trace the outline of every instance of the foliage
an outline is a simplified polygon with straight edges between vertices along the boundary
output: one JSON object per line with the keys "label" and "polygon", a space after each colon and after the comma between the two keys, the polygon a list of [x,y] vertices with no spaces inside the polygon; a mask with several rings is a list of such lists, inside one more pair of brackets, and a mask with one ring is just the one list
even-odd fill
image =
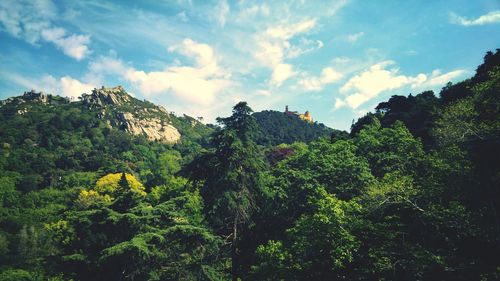
{"label": "foliage", "polygon": [[254,113],[245,102],[237,103],[230,117],[218,119],[219,126],[204,126],[193,118],[164,113],[162,118],[180,128],[184,138],[173,146],[150,141],[109,127],[106,122],[118,112],[155,108],[153,104],[134,99],[115,108],[111,106],[102,117],[97,109],[51,95],[48,103],[17,98],[0,103],[0,280],[351,280],[499,280],[500,215],[500,53],[488,52],[473,77],[456,84],[447,84],[437,96],[428,91],[414,96],[394,96],[353,124],[350,136],[308,123],[278,112]]}
{"label": "foliage", "polygon": [[276,111],[265,111],[257,112],[253,114],[258,125],[259,129],[255,137],[255,142],[260,145],[278,145],[283,143],[290,144],[294,142],[310,142],[321,137],[333,137],[339,139],[347,138],[347,133],[329,128],[321,123],[310,123],[303,120],[294,115],[289,115]]}
{"label": "foliage", "polygon": [[194,160],[190,169],[190,176],[192,180],[204,182],[200,192],[204,200],[207,217],[213,228],[231,242],[232,278],[236,278],[238,274],[238,244],[240,237],[239,231],[249,223],[261,195],[261,173],[264,169],[263,155],[261,155],[252,139],[257,129],[257,125],[253,116],[251,108],[243,101],[233,107],[233,114],[226,118],[218,118],[218,122],[224,127],[214,134],[212,142],[213,150]]}
{"label": "foliage", "polygon": [[[114,194],[122,182],[122,173],[112,173],[106,175],[102,177],[97,181],[94,189],[98,194],[105,195],[110,195]],[[126,178],[126,183],[131,190],[136,193],[143,196],[146,194],[144,186],[132,175],[127,173],[125,174]]]}

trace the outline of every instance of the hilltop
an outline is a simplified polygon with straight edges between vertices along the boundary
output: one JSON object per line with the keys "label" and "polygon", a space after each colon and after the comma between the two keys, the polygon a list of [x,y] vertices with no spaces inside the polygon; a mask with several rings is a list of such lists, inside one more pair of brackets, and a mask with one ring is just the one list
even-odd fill
{"label": "hilltop", "polygon": [[107,171],[122,170],[144,174],[141,178],[148,186],[161,180],[161,171],[156,169],[161,165],[161,155],[170,151],[182,154],[187,159],[198,152],[206,142],[213,129],[188,116],[180,117],[170,113],[165,108],[146,101],[138,100],[127,93],[122,87],[94,89],[91,93],[85,94],[77,101],[72,101],[67,98],[41,92],[29,91],[19,96],[9,98],[0,102],[0,143],[3,157],[0,164],[0,168],[15,177],[19,190],[28,191],[49,186],[61,186],[78,172],[78,182],[86,182]]}
{"label": "hilltop", "polygon": [[84,114],[88,114],[105,123],[107,127],[124,131],[136,136],[143,136],[152,141],[157,141],[169,144],[174,144],[181,140],[182,136],[197,140],[208,135],[211,130],[196,119],[188,116],[178,117],[170,113],[163,107],[144,100],[139,100],[127,93],[123,87],[118,87],[93,89],[90,94],[82,94],[78,101],[72,102],[67,98],[35,91],[26,92],[21,96],[13,97],[0,102],[0,109],[4,117],[11,117],[4,120],[7,122],[13,118],[18,117],[30,118],[32,111],[44,111],[74,109],[80,110]]}
{"label": "hilltop", "polygon": [[295,114],[288,114],[288,112],[284,112],[265,110],[253,114],[259,127],[255,140],[259,145],[277,145],[283,143],[290,144],[294,142],[305,142],[307,143],[322,137],[332,138],[343,138],[347,137],[348,133],[343,131],[332,129],[321,123],[308,121]]}

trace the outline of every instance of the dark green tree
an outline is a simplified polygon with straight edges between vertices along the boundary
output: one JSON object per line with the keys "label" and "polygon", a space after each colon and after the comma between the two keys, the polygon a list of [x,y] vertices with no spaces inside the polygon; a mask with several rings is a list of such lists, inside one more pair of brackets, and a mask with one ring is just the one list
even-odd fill
{"label": "dark green tree", "polygon": [[224,236],[231,247],[232,271],[232,277],[234,281],[238,278],[239,252],[238,243],[240,239],[239,231],[248,225],[253,213],[256,209],[261,192],[261,173],[265,168],[263,158],[252,139],[257,127],[251,109],[246,102],[241,102],[233,107],[233,114],[229,117],[216,119],[223,127],[214,134],[212,142],[214,150],[201,156],[191,164],[191,179],[204,181],[201,190],[201,194],[204,200],[207,218],[217,233]]}

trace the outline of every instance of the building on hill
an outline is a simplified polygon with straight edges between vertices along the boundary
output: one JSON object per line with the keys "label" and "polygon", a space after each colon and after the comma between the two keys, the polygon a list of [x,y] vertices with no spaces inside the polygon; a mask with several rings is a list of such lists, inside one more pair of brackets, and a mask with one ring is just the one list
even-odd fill
{"label": "building on hill", "polygon": [[36,92],[33,88],[32,90],[28,92],[24,92],[23,97],[24,100],[31,101],[38,101],[42,103],[47,103],[48,101],[48,95],[42,92]]}
{"label": "building on hill", "polygon": [[289,105],[286,105],[284,114],[289,115],[294,115],[307,122],[312,123],[313,123],[313,119],[309,111],[307,111],[303,114],[299,113],[296,111],[289,111],[288,106]]}

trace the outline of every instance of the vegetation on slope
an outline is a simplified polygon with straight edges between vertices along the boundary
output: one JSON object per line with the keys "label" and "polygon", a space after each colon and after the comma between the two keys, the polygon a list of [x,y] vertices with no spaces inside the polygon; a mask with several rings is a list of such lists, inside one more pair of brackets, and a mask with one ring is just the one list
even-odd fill
{"label": "vegetation on slope", "polygon": [[303,142],[308,143],[319,138],[324,137],[345,138],[347,133],[337,130],[332,129],[321,123],[310,123],[303,120],[294,115],[289,115],[282,112],[265,110],[253,114],[259,127],[259,129],[255,137],[255,142],[260,145],[278,145],[283,143],[288,144],[295,142]]}
{"label": "vegetation on slope", "polygon": [[308,143],[298,142],[260,149],[256,143],[260,131],[247,103],[236,104],[230,117],[217,119],[221,127],[214,131],[205,148],[189,143],[173,147],[148,141],[108,127],[90,111],[79,108],[77,103],[63,103],[57,106],[26,103],[30,110],[19,115],[16,107],[2,106],[0,125],[0,280],[370,280],[500,280],[500,220],[500,152],[500,53],[488,53],[474,77],[456,85],[447,85],[436,98],[428,92],[408,97],[394,97],[377,107],[377,111],[360,119],[347,138],[319,138]]}

